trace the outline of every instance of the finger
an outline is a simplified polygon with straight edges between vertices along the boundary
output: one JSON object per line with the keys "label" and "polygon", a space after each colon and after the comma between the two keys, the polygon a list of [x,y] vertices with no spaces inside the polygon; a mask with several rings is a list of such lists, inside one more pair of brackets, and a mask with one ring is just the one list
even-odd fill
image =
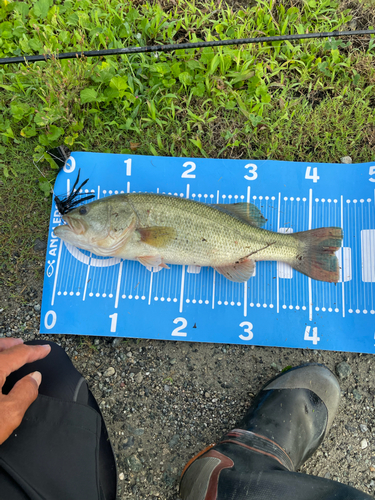
{"label": "finger", "polygon": [[0,338],[0,352],[4,350],[8,349],[16,345],[22,344],[23,342],[24,341],[20,338]]}
{"label": "finger", "polygon": [[34,346],[22,344],[8,349],[0,353],[0,388],[4,385],[5,380],[10,374],[26,364],[32,362],[42,359],[47,356],[51,349],[50,345],[34,345]]}
{"label": "finger", "polygon": [[3,397],[1,406],[2,422],[0,432],[0,444],[6,440],[11,434],[21,423],[26,411],[38,396],[38,390],[42,377],[40,372],[33,372],[18,381],[8,395]]}

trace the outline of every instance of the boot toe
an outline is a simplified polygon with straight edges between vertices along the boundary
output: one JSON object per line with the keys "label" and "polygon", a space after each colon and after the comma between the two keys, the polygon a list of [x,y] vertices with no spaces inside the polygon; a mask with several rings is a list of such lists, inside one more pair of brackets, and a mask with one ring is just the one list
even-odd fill
{"label": "boot toe", "polygon": [[293,368],[277,377],[268,383],[263,389],[263,391],[279,389],[308,389],[317,395],[323,402],[327,408],[328,416],[327,428],[325,434],[327,434],[331,426],[339,405],[341,390],[337,378],[326,366],[317,364],[309,364]]}

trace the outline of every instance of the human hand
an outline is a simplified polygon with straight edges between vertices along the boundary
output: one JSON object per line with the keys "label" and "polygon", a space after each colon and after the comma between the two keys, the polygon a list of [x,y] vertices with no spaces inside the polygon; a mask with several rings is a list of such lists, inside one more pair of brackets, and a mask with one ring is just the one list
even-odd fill
{"label": "human hand", "polygon": [[[9,393],[5,395],[0,392],[0,446],[20,424],[26,411],[31,404],[38,397],[38,390],[42,377],[40,372],[36,371],[24,377],[17,382]],[[50,345],[36,345],[34,346],[24,345],[22,339],[4,338],[0,338],[0,390],[3,387],[6,379],[10,374],[20,368],[27,363],[34,362],[47,356],[51,349]]]}

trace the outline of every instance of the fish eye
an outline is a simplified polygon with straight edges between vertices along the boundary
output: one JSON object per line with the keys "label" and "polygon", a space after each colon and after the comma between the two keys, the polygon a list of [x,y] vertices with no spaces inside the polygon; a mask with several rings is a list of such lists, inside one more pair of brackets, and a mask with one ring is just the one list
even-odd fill
{"label": "fish eye", "polygon": [[87,214],[87,210],[86,207],[81,207],[79,210],[79,214],[82,215],[83,215]]}

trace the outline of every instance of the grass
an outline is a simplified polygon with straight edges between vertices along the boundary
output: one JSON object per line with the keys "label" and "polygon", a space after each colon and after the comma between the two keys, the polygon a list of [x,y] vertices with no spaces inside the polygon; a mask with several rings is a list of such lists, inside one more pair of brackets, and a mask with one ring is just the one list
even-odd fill
{"label": "grass", "polygon": [[[77,60],[55,60],[27,65],[11,65],[0,67],[0,231],[0,270],[18,269],[24,260],[41,259],[31,250],[36,237],[44,238],[47,233],[50,185],[39,173],[32,161],[42,159],[37,165],[52,184],[56,173],[55,166],[46,153],[48,149],[63,143],[72,150],[198,157],[243,158],[267,158],[298,161],[335,162],[348,154],[356,163],[373,159],[375,143],[374,92],[374,41],[357,38],[353,39],[312,40],[209,49],[178,50],[174,53],[146,54]],[[116,0],[46,0],[15,2],[0,0],[0,57],[46,52],[50,53],[140,45],[338,30],[343,30],[356,20],[358,29],[374,17],[375,9],[372,0],[365,0],[350,10],[344,4],[330,0],[269,1],[259,0],[247,6],[235,8],[216,0],[149,3],[131,2],[123,5]]]}

